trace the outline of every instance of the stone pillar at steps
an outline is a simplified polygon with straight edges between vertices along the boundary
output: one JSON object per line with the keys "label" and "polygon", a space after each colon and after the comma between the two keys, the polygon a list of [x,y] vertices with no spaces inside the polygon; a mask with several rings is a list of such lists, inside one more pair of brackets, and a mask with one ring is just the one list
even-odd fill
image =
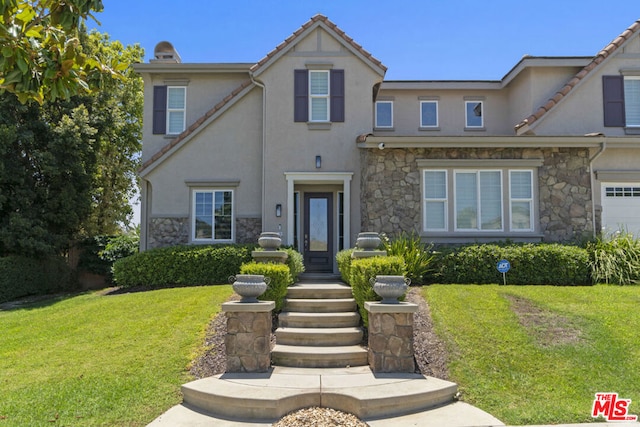
{"label": "stone pillar at steps", "polygon": [[413,317],[418,308],[416,304],[401,302],[394,304],[385,304],[378,302],[365,302],[365,308],[368,312],[368,354],[369,366],[373,372],[384,373],[415,373],[415,367],[413,341]]}
{"label": "stone pillar at steps", "polygon": [[275,307],[275,301],[263,301],[256,303],[227,302],[222,304],[222,309],[227,315],[227,332],[225,340],[227,363],[226,372],[245,373],[267,372],[271,365],[271,351],[272,311]]}

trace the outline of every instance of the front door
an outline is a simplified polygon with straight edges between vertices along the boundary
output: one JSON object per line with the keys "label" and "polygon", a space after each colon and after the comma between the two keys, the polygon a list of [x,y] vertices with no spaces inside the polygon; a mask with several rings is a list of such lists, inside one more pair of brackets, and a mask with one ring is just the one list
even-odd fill
{"label": "front door", "polygon": [[332,207],[333,193],[305,193],[304,200],[304,261],[306,272],[333,272],[333,222]]}

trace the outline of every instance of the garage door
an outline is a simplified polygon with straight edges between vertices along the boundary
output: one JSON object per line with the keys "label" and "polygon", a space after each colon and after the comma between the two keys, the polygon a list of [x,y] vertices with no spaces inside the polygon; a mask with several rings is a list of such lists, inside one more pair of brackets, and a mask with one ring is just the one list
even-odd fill
{"label": "garage door", "polygon": [[621,230],[626,230],[640,237],[640,183],[602,183],[602,223],[605,233],[609,233]]}

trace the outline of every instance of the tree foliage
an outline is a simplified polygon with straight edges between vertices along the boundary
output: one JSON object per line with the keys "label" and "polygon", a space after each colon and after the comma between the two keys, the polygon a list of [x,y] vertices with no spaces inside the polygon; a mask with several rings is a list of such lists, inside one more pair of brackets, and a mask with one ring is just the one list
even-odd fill
{"label": "tree foliage", "polygon": [[[0,94],[0,256],[10,254],[33,256],[64,252],[72,241],[79,238],[99,234],[115,234],[122,224],[128,223],[132,213],[129,202],[136,189],[134,178],[140,148],[142,105],[142,85],[140,77],[131,70],[125,73],[125,78],[108,77],[104,79],[102,90],[65,99],[47,100],[41,105],[34,103],[21,104],[16,95],[6,92]],[[108,36],[93,32],[89,35],[82,29],[78,34],[84,50],[105,61],[115,58],[130,62],[139,62],[144,54],[139,46],[124,48],[120,43],[110,41]]]}
{"label": "tree foliage", "polygon": [[21,102],[35,100],[42,104],[45,99],[55,100],[59,98],[67,99],[73,95],[100,86],[105,75],[116,75],[127,67],[115,57],[112,61],[103,61],[83,50],[83,46],[78,36],[78,30],[83,22],[93,17],[92,13],[103,11],[102,0],[1,0],[0,5],[0,46],[1,50],[0,63],[0,88],[15,93]]}

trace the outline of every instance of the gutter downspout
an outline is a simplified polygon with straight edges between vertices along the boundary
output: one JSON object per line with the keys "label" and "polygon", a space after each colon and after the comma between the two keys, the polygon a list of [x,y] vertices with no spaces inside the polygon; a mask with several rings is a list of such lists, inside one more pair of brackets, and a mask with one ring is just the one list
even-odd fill
{"label": "gutter downspout", "polygon": [[[601,141],[601,146],[598,152],[594,156],[589,159],[589,166],[590,180],[592,195],[592,216],[593,238],[597,237],[598,231],[596,228],[596,207],[594,195],[595,175],[593,168],[593,164],[605,151],[607,147],[607,140],[605,135],[600,135]],[[603,195],[600,195],[601,200]]]}
{"label": "gutter downspout", "polygon": [[261,231],[265,231],[266,209],[265,197],[266,195],[266,164],[265,166],[266,158],[266,86],[255,79],[253,74],[250,70],[249,75],[252,83],[263,89],[262,107],[263,113],[262,121],[263,119],[262,128],[262,175],[261,204],[262,206]]}

